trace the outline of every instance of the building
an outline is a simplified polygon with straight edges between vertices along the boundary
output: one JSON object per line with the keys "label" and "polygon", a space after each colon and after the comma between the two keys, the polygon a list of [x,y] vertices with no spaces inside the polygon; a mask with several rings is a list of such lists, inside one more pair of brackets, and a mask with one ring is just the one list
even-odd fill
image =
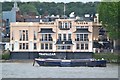
{"label": "building", "polygon": [[16,17],[17,13],[19,10],[19,8],[17,6],[17,2],[15,2],[13,8],[12,7],[11,11],[3,11],[2,14],[2,19],[6,21],[6,34],[9,38],[10,34],[9,36],[10,32],[10,22],[16,22]]}
{"label": "building", "polygon": [[97,22],[92,21],[87,18],[78,18],[80,19],[73,18],[75,19],[68,18],[64,19],[58,18],[60,19],[55,19],[55,21],[47,22],[41,22],[43,21],[37,22],[12,22],[10,25],[10,44],[12,45],[10,50],[13,56],[13,58],[33,58],[38,57],[38,54],[51,56],[52,54],[52,58],[73,59],[74,57],[75,59],[82,58],[91,58],[93,50],[93,40],[98,40],[98,37],[99,33],[97,32],[99,28],[100,24]]}

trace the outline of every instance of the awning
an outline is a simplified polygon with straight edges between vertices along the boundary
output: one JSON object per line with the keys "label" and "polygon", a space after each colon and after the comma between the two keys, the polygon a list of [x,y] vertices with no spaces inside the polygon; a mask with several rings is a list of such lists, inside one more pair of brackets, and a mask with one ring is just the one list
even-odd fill
{"label": "awning", "polygon": [[91,32],[87,30],[89,29],[84,28],[82,29],[78,29],[73,33],[91,33]]}
{"label": "awning", "polygon": [[56,33],[52,31],[52,28],[41,28],[41,31],[37,33]]}
{"label": "awning", "polygon": [[57,45],[61,44],[59,45],[64,45],[68,44],[73,45],[72,41],[59,41],[59,39],[56,43]]}

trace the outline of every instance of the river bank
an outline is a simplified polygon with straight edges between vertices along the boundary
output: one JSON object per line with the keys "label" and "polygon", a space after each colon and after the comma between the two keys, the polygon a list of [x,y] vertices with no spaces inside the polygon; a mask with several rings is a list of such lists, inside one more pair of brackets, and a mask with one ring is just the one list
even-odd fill
{"label": "river bank", "polygon": [[[118,64],[120,61],[120,55],[116,53],[95,53],[93,54],[93,58],[95,58],[97,60],[102,59],[102,58],[108,61],[106,62],[108,63],[114,63]],[[1,58],[0,62],[4,62],[2,63],[9,62],[13,62],[26,63],[33,62],[33,60],[31,59],[9,59],[10,55],[8,54],[4,54],[2,58],[2,55]]]}
{"label": "river bank", "polygon": [[118,78],[118,65],[116,64],[107,64],[107,67],[73,67],[75,68],[71,67],[53,67],[47,66],[49,67],[42,66],[38,66],[38,64],[35,64],[35,66],[32,66],[32,63],[11,63],[7,62],[9,63],[2,63],[2,78]]}
{"label": "river bank", "polygon": [[31,63],[35,60],[14,60],[8,59],[10,60],[0,60],[1,63]]}
{"label": "river bank", "polygon": [[108,63],[119,63],[120,61],[120,55],[117,53],[94,53],[93,56],[93,58],[98,59],[96,60],[100,59],[104,58],[103,59],[107,60]]}

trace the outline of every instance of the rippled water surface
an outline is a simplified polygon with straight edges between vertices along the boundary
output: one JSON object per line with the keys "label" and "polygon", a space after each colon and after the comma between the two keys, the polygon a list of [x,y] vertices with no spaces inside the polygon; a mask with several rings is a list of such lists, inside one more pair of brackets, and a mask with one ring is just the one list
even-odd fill
{"label": "rippled water surface", "polygon": [[118,65],[112,64],[107,64],[107,67],[48,67],[38,66],[37,64],[34,66],[32,66],[32,63],[2,63],[2,77],[5,78],[118,78]]}

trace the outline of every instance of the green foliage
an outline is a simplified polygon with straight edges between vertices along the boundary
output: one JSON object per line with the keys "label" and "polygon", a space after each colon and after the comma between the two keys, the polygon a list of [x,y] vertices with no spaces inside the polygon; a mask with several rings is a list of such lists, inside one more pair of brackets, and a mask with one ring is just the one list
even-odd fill
{"label": "green foliage", "polygon": [[2,55],[2,59],[7,60],[10,58],[10,51],[8,50],[4,50],[6,51],[3,51]]}
{"label": "green foliage", "polygon": [[[64,3],[60,3],[50,2],[52,3],[48,2],[41,2],[43,3],[37,2],[25,2],[27,3],[23,2],[18,2],[18,6],[19,6],[22,13],[25,14],[30,12],[34,12],[39,15],[53,15],[51,14],[58,15],[63,15],[64,13]],[[66,15],[68,15],[72,12],[75,12],[76,15],[81,16],[82,16],[86,13],[93,14],[97,12],[97,7],[99,3],[100,2],[89,2],[85,3],[79,2],[69,2],[71,3],[66,3]],[[13,2],[4,2],[2,6],[3,6],[3,11],[10,11],[13,5]]]}
{"label": "green foliage", "polygon": [[9,59],[10,55],[8,54],[2,54],[2,59],[7,60]]}
{"label": "green foliage", "polygon": [[30,3],[25,3],[20,5],[20,9],[22,14],[27,14],[31,12],[33,12],[37,14],[38,16],[38,13],[36,7]]}
{"label": "green foliage", "polygon": [[118,24],[118,14],[120,11],[119,10],[120,4],[116,2],[101,2],[99,6],[98,11],[100,18],[101,22],[102,20],[103,27],[104,27],[110,32],[108,32],[111,39],[117,39],[120,37],[119,33],[120,35],[120,29],[119,28],[120,26]]}
{"label": "green foliage", "polygon": [[118,62],[120,58],[120,54],[119,56],[117,53],[94,53],[93,56],[95,59],[102,59],[103,58],[109,62]]}
{"label": "green foliage", "polygon": [[3,2],[2,5],[2,10],[5,11],[10,11],[11,10],[13,6],[13,2]]}

